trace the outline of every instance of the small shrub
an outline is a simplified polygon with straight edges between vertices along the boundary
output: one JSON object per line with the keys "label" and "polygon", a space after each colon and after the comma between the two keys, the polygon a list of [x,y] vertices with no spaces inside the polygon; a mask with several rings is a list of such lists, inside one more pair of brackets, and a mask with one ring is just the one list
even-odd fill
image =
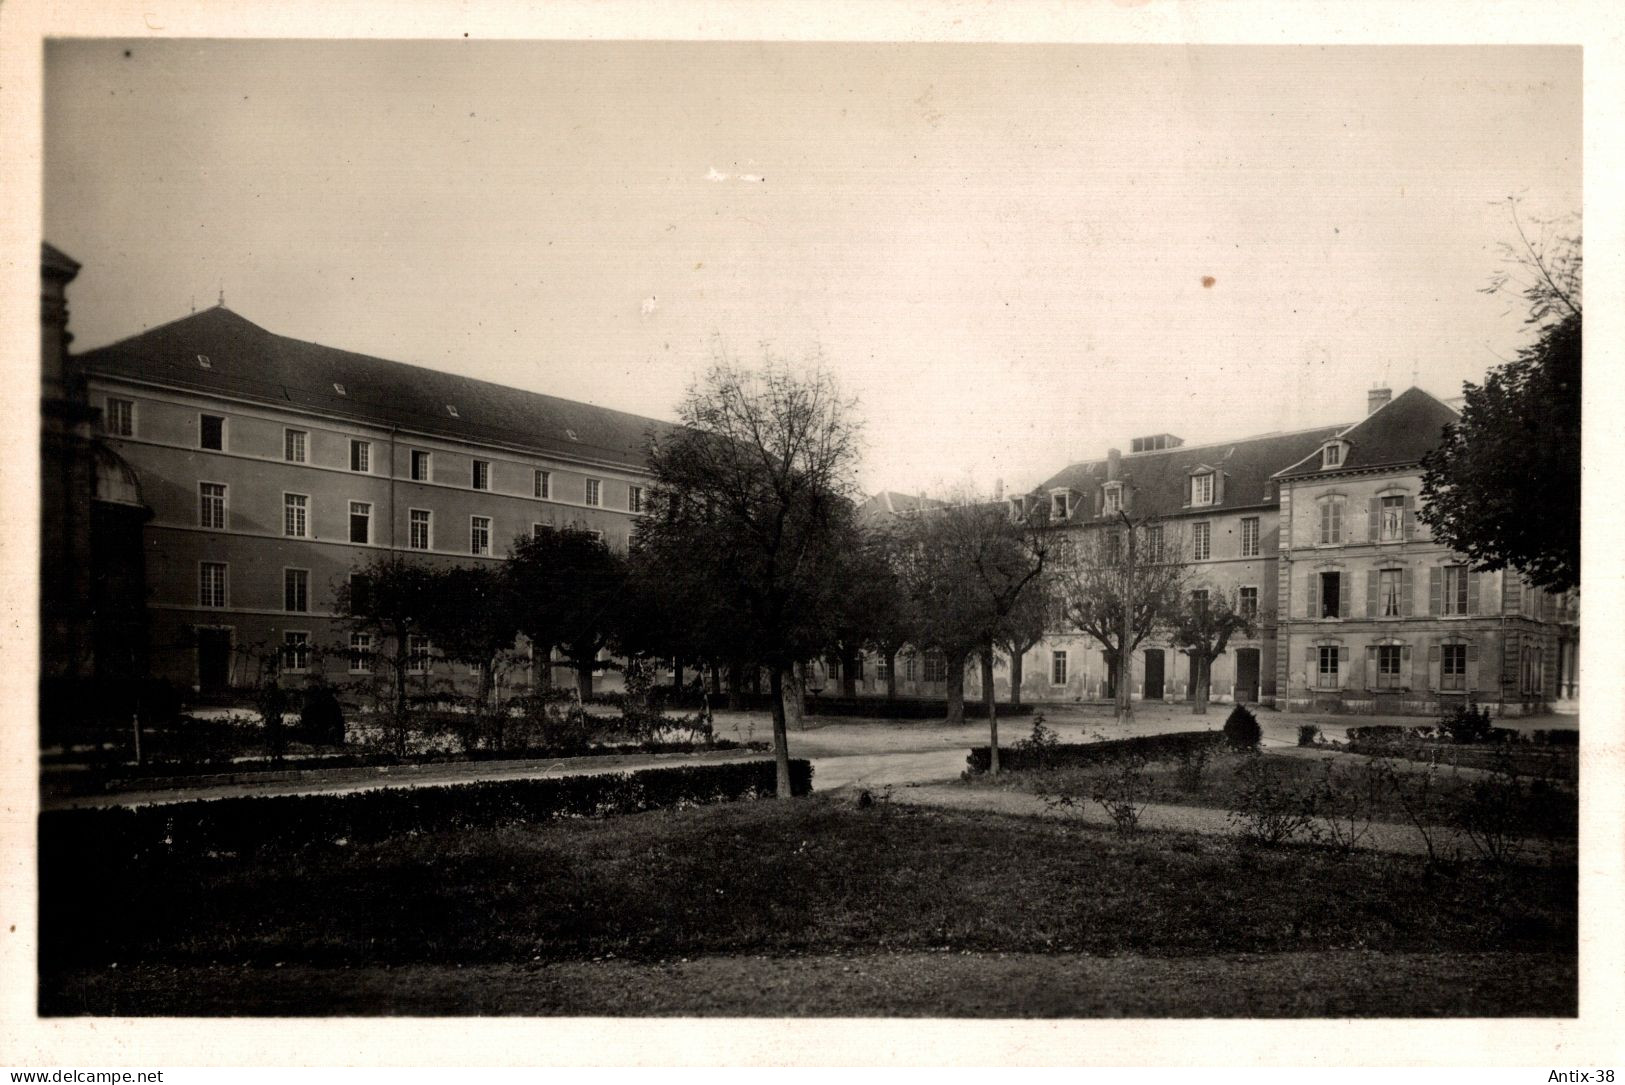
{"label": "small shrub", "polygon": [[342,709],[333,689],[324,685],[316,685],[307,689],[304,693],[299,726],[302,737],[311,744],[341,746],[345,743],[345,727]]}
{"label": "small shrub", "polygon": [[1386,785],[1382,773],[1368,760],[1357,770],[1338,772],[1336,758],[1327,758],[1321,776],[1313,790],[1312,804],[1316,819],[1308,828],[1310,836],[1346,854],[1352,852],[1368,834]]}
{"label": "small shrub", "polygon": [[1243,705],[1237,704],[1230,713],[1222,729],[1226,739],[1233,748],[1256,749],[1261,742],[1262,732],[1256,716]]}
{"label": "small shrub", "polygon": [[[1224,740],[1224,734],[1216,731],[1192,731],[1140,736],[1124,739],[1077,743],[1058,743],[1048,746],[1043,755],[1044,761],[1041,766],[1021,743],[1001,751],[1001,770],[1013,770],[1097,765],[1112,762],[1129,753],[1137,753],[1149,761],[1164,761],[1177,758],[1181,750],[1190,746],[1212,746]],[[987,772],[989,765],[989,746],[978,746],[971,749],[967,758],[967,775],[977,775]]]}
{"label": "small shrub", "polygon": [[1031,732],[1028,737],[1016,743],[1009,752],[1019,754],[1024,765],[1041,769],[1050,767],[1052,759],[1051,754],[1060,745],[1057,733],[1047,726],[1044,716],[1040,713],[1035,715]]}
{"label": "small shrub", "polygon": [[1175,771],[1176,783],[1184,793],[1193,794],[1201,790],[1205,771],[1213,755],[1214,747],[1212,743],[1193,744],[1182,745],[1178,750],[1175,757],[1176,766]]}
{"label": "small shrub", "polygon": [[1154,789],[1145,772],[1147,760],[1141,753],[1129,752],[1118,758],[1112,771],[1094,781],[1090,799],[1107,813],[1119,833],[1129,834],[1137,831],[1143,810],[1155,797]]}
{"label": "small shrub", "polygon": [[1294,781],[1284,780],[1271,771],[1263,754],[1246,758],[1237,771],[1240,782],[1227,820],[1237,829],[1244,842],[1266,847],[1273,847],[1308,829],[1313,821],[1314,808],[1313,793],[1302,788]]}
{"label": "small shrub", "polygon": [[1493,727],[1492,719],[1487,708],[1477,708],[1469,705],[1458,706],[1441,716],[1438,729],[1457,744],[1476,744],[1490,740]]}
{"label": "small shrub", "polygon": [[1297,745],[1301,747],[1310,747],[1318,744],[1321,736],[1319,727],[1314,724],[1300,724],[1297,730]]}

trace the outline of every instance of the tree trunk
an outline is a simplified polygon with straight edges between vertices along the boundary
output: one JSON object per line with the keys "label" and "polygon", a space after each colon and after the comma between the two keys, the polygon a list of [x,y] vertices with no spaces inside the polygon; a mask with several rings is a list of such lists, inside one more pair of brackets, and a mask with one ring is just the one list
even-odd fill
{"label": "tree trunk", "polygon": [[593,678],[595,667],[595,661],[590,656],[583,659],[578,659],[576,664],[577,678],[577,688],[581,699],[584,704],[593,696]]}
{"label": "tree trunk", "polygon": [[1011,652],[1010,661],[1011,687],[1010,704],[1018,707],[1022,704],[1021,695],[1021,690],[1023,679],[1023,667],[1024,653]]}
{"label": "tree trunk", "polygon": [[781,681],[782,691],[781,697],[784,702],[787,725],[799,730],[804,728],[806,712],[806,675],[804,663],[797,663]]}
{"label": "tree trunk", "polygon": [[487,731],[489,737],[488,741],[493,749],[502,749],[504,742],[504,728],[501,714],[493,712],[491,704],[494,681],[494,668],[490,660],[483,660],[478,665],[478,683],[475,702],[476,726]]}
{"label": "tree trunk", "polygon": [[394,671],[395,697],[393,725],[396,751],[398,756],[405,756],[408,725],[407,707],[408,699],[408,690],[407,672],[410,654],[408,636],[400,632],[396,639],[396,654]]}
{"label": "tree trunk", "polygon": [[1135,601],[1136,529],[1125,514],[1119,513],[1126,528],[1126,550],[1125,579],[1123,598],[1123,611],[1120,631],[1117,688],[1117,716],[1120,720],[1133,721],[1133,709],[1131,697],[1132,653],[1133,638],[1132,619]]}
{"label": "tree trunk", "polygon": [[684,664],[682,658],[678,657],[673,659],[673,675],[672,688],[681,690],[684,683]]}
{"label": "tree trunk", "polygon": [[964,673],[966,654],[959,653],[946,656],[946,689],[947,707],[946,722],[950,724],[962,724],[964,720]]}
{"label": "tree trunk", "polygon": [[889,702],[896,699],[897,692],[896,667],[896,658],[897,650],[894,648],[886,650],[887,673],[886,697]]}
{"label": "tree trunk", "polygon": [[720,667],[713,661],[709,666],[710,688],[712,697],[718,697],[722,694],[721,683],[721,674]]}
{"label": "tree trunk", "polygon": [[990,735],[990,775],[996,776],[1000,769],[996,700],[996,690],[994,682],[994,663],[993,650],[990,645],[982,651],[982,671],[983,697],[989,721]]}
{"label": "tree trunk", "polygon": [[1211,660],[1194,654],[1190,657],[1195,673],[1196,689],[1192,712],[1198,715],[1207,715],[1210,692],[1210,682]]}
{"label": "tree trunk", "polygon": [[775,764],[776,768],[776,798],[787,799],[792,797],[787,739],[786,705],[784,671],[775,665],[770,671],[770,686]]}
{"label": "tree trunk", "polygon": [[730,710],[742,710],[744,706],[743,664],[737,661],[730,661],[728,665],[728,706]]}
{"label": "tree trunk", "polygon": [[841,653],[842,681],[842,696],[849,699],[857,697],[857,673],[860,657],[859,653],[854,649],[843,649]]}

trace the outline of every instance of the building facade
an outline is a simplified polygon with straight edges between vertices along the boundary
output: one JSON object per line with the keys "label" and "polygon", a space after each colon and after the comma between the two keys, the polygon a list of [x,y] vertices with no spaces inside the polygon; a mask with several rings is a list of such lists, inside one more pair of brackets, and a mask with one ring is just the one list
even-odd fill
{"label": "building facade", "polygon": [[[220,305],[77,357],[107,445],[131,466],[153,515],[143,530],[152,674],[206,695],[223,695],[259,680],[260,662],[273,655],[288,679],[366,677],[384,646],[354,632],[335,610],[335,594],[356,569],[381,554],[412,554],[434,563],[500,562],[516,539],[546,527],[571,527],[598,533],[610,546],[625,549],[647,485],[646,453],[668,423],[277,336]],[[451,670],[424,644],[412,646],[425,672]]]}

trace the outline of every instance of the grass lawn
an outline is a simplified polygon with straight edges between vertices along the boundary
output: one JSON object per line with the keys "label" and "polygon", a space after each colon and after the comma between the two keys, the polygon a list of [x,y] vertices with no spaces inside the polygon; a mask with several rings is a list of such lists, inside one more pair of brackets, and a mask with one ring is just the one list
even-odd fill
{"label": "grass lawn", "polygon": [[1431,871],[1405,857],[1333,854],[1304,847],[1245,852],[1226,839],[1154,833],[1132,838],[1046,821],[880,805],[863,811],[837,796],[743,803],[516,829],[398,837],[372,846],[323,846],[240,857],[157,863],[126,870],[78,870],[71,856],[41,855],[41,1011],[47,1014],[514,1013],[1110,1015],[1114,1014],[1572,1015],[1575,1011],[1576,871],[1572,868]]}
{"label": "grass lawn", "polygon": [[[1177,761],[1157,761],[1144,766],[1143,773],[1151,802],[1232,810],[1248,781],[1239,770],[1253,763],[1274,782],[1309,794],[1328,781],[1345,794],[1357,792],[1373,820],[1400,823],[1407,821],[1407,813],[1381,765],[1362,755],[1326,750],[1322,756],[1310,757],[1265,751],[1255,755],[1218,749],[1197,780],[1182,779]],[[1121,771],[1117,765],[1104,764],[1002,772],[997,778],[984,774],[968,777],[968,786],[1004,788],[1042,795],[1066,795],[1087,800],[1101,782]],[[1547,778],[1521,780],[1521,794],[1509,789],[1496,793],[1519,805],[1531,822],[1558,839],[1575,839],[1578,826],[1577,793],[1571,781]],[[1440,765],[1425,806],[1428,821],[1446,825],[1472,798],[1473,787],[1486,779],[1481,772],[1460,772],[1452,765]],[[1402,782],[1415,783],[1423,766],[1401,758],[1393,764]]]}

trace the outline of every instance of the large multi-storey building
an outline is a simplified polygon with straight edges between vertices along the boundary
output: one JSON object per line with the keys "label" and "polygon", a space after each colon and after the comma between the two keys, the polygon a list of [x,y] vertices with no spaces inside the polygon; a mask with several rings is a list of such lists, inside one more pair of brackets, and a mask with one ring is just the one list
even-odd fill
{"label": "large multi-storey building", "polygon": [[[152,516],[144,530],[152,674],[208,694],[253,682],[252,660],[277,652],[285,673],[364,673],[375,646],[334,613],[335,592],[358,567],[377,555],[400,551],[443,562],[500,562],[515,539],[547,526],[583,528],[624,549],[644,499],[647,447],[670,423],[278,336],[220,305],[76,357],[92,406],[101,412],[102,439],[132,467]],[[413,653],[434,667],[432,645],[415,645]]]}

